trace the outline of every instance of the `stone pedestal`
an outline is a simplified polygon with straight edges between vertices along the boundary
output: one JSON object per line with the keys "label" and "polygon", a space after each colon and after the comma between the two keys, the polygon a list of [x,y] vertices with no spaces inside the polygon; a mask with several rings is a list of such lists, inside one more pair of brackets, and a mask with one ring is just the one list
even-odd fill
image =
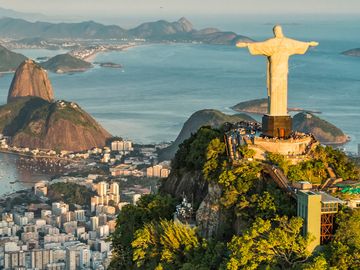
{"label": "stone pedestal", "polygon": [[262,119],[262,134],[267,137],[274,138],[288,138],[292,131],[292,120],[291,116],[276,116],[264,115]]}

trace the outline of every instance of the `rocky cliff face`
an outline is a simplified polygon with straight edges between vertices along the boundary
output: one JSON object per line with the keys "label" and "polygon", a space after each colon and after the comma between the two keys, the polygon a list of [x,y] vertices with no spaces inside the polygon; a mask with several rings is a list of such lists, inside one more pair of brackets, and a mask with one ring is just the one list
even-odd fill
{"label": "rocky cliff face", "polygon": [[204,179],[201,171],[194,172],[183,170],[172,171],[172,172],[168,178],[162,183],[161,191],[170,194],[174,197],[178,198],[182,198],[184,195],[190,201],[194,201],[194,204],[198,206],[206,196],[208,191],[208,182]]}
{"label": "rocky cliff face", "polygon": [[31,60],[26,60],[20,65],[15,74],[8,95],[8,104],[0,107],[0,133],[11,137],[11,145],[19,147],[27,147],[33,149],[38,148],[45,149],[74,151],[75,152],[87,150],[96,147],[103,147],[107,139],[112,136],[98,124],[92,117],[79,107],[76,103],[63,101],[59,101],[53,102],[54,95],[52,87],[45,70]]}
{"label": "rocky cliff face", "polygon": [[217,185],[212,184],[208,186],[208,193],[204,199],[201,203],[196,213],[196,222],[198,226],[198,230],[202,237],[207,238],[211,238],[217,235],[220,226],[222,213],[221,209],[220,198],[222,193],[221,188]]}
{"label": "rocky cliff face", "polygon": [[88,114],[80,108],[77,104],[72,102],[58,101],[52,103],[39,98],[22,98],[0,107],[0,132],[12,138],[11,144],[18,147],[22,147],[72,151],[76,152],[90,149],[94,147],[103,147],[110,136],[110,134],[104,129]]}
{"label": "rocky cliff face", "polygon": [[32,60],[25,60],[18,68],[16,71],[11,84],[8,95],[8,103],[20,97],[38,97],[48,101],[53,101],[54,97],[53,89],[50,82],[48,78],[47,72]]}
{"label": "rocky cliff face", "polygon": [[219,185],[213,184],[209,184],[209,182],[205,180],[201,171],[188,171],[185,169],[172,171],[171,175],[162,183],[160,191],[180,199],[185,196],[193,204],[195,212],[196,223],[198,227],[198,231],[201,236],[205,238],[211,238],[218,237],[225,226],[233,226],[226,223],[226,212],[220,202],[222,191]]}

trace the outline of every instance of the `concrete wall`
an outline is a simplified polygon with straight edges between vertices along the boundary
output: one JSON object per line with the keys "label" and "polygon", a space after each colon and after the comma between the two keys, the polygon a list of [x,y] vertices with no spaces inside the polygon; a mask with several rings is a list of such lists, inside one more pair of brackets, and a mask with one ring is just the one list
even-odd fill
{"label": "concrete wall", "polygon": [[263,149],[268,152],[277,153],[284,155],[300,155],[304,153],[308,145],[309,146],[311,142],[311,137],[307,137],[303,139],[294,140],[294,139],[283,140],[265,139],[257,137],[255,137],[254,141],[254,145],[257,146],[261,147]]}

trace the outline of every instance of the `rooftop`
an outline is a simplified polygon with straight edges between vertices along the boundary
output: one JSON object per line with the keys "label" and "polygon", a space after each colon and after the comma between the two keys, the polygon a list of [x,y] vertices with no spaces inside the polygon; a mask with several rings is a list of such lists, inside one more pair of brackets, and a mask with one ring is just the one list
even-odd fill
{"label": "rooftop", "polygon": [[323,192],[316,192],[321,195],[321,202],[326,204],[327,203],[340,203],[340,204],[344,203],[343,201],[338,198],[335,197],[328,194],[329,193]]}

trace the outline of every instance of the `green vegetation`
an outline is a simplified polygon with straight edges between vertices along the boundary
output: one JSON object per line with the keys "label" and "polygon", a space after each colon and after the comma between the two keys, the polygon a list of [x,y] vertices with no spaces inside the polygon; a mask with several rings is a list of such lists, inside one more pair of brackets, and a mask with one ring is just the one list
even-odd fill
{"label": "green vegetation", "polygon": [[[359,269],[360,240],[360,212],[345,212],[338,217],[337,224],[338,230],[332,243],[328,245],[319,253],[310,253],[307,248],[312,239],[311,235],[302,236],[303,219],[295,217],[296,203],[274,184],[267,181],[262,177],[263,163],[245,159],[235,164],[230,163],[226,155],[225,144],[222,139],[222,130],[203,127],[181,144],[172,164],[174,173],[189,172],[197,173],[201,171],[205,182],[220,187],[221,193],[217,199],[220,214],[218,230],[211,239],[204,239],[198,229],[172,221],[172,215],[175,210],[175,202],[169,195],[163,194],[144,196],[136,207],[131,205],[124,208],[118,217],[116,231],[111,237],[115,251],[110,269],[176,269],[187,270],[198,269],[202,270],[231,269],[282,269],[311,270]],[[313,160],[295,166],[290,164],[283,156],[270,154],[268,161],[284,169],[287,175],[294,175],[298,177],[322,178],[328,166],[333,167],[336,172],[345,176],[354,176],[356,171],[344,154],[331,148],[319,147],[313,154]],[[245,147],[239,150],[245,158],[251,155]]]}
{"label": "green vegetation", "polygon": [[133,260],[136,261],[136,266],[140,269],[179,269],[186,262],[186,258],[191,256],[191,254],[199,245],[198,239],[196,235],[195,230],[186,225],[179,223],[175,223],[172,221],[162,220],[159,222],[153,222],[145,224],[143,228],[139,229],[135,234],[135,238],[132,244],[132,248],[134,249]]}
{"label": "green vegetation", "polygon": [[253,149],[250,149],[247,145],[243,145],[243,146],[238,147],[238,150],[242,158],[248,159],[250,158],[254,158],[254,157],[256,153],[257,152]]}
{"label": "green vegetation", "polygon": [[6,211],[10,211],[12,210],[14,206],[23,204],[28,205],[34,203],[41,203],[41,200],[40,200],[35,196],[33,192],[30,192],[26,191],[24,192],[17,192],[20,194],[18,194],[14,197],[13,198],[7,197],[6,200],[1,203],[0,204],[0,205],[6,209]]}
{"label": "green vegetation", "polygon": [[[0,127],[3,133],[10,136],[14,136],[18,132],[24,131],[28,133],[32,134],[32,132],[28,125],[32,120],[37,121],[44,118],[48,111],[50,103],[40,98],[35,97],[33,98],[20,98],[1,107],[0,108],[0,123],[3,123]],[[37,133],[33,135],[38,135]]]}
{"label": "green vegetation", "polygon": [[0,130],[6,134],[12,136],[19,132],[24,132],[33,136],[40,136],[44,135],[40,132],[34,132],[30,124],[33,122],[41,122],[42,124],[41,131],[45,132],[46,128],[45,125],[49,123],[50,119],[55,122],[61,119],[68,120],[77,125],[96,129],[96,126],[87,114],[79,108],[73,108],[69,102],[64,102],[66,106],[64,108],[60,108],[56,103],[52,103],[37,97],[31,98],[19,98],[15,101],[9,103],[0,107]]}
{"label": "green vegetation", "polygon": [[[256,161],[243,161],[233,166],[228,162],[225,150],[225,143],[216,138],[209,143],[207,150],[207,159],[203,167],[203,173],[206,180],[221,187],[222,193],[220,200],[221,205],[226,209],[229,220],[236,219],[240,220],[238,229],[243,230],[247,228],[258,218],[263,218],[268,219],[273,218],[277,215],[287,215],[291,216],[295,214],[294,202],[277,189],[274,184],[265,182],[261,175],[263,168],[262,164]],[[252,155],[251,149],[244,147],[240,150],[247,155]],[[229,228],[224,228],[224,234],[235,233]]]}
{"label": "green vegetation", "polygon": [[240,236],[234,236],[228,246],[231,253],[230,258],[227,264],[227,269],[230,270],[244,269],[248,270],[257,269],[293,269],[307,260],[310,255],[306,248],[311,241],[311,237],[301,237],[301,230],[303,223],[302,219],[296,217],[289,219],[286,217],[278,217],[272,220],[264,220],[258,217],[249,230]]}
{"label": "green vegetation", "polygon": [[19,113],[20,111],[24,106],[24,104],[31,98],[19,98],[10,103],[0,106],[0,129],[3,133],[3,131],[13,120]]}
{"label": "green vegetation", "polygon": [[88,127],[96,130],[98,128],[97,127],[94,122],[90,119],[90,116],[77,105],[74,102],[73,104],[77,107],[73,107],[72,103],[64,101],[63,101],[65,105],[64,107],[60,107],[56,103],[52,103],[49,109],[49,113],[46,117],[50,119],[55,122],[61,120],[68,120],[75,124],[79,126]]}
{"label": "green vegetation", "polygon": [[132,205],[128,205],[123,208],[117,219],[117,224],[115,233],[111,237],[114,250],[114,258],[110,266],[110,269],[135,269],[132,261],[133,255],[133,250],[131,245],[135,238],[135,232],[143,227],[147,223],[154,222],[158,222],[161,220],[171,220],[175,209],[176,201],[168,195],[163,196],[159,195],[146,195],[141,197],[136,206]]}
{"label": "green vegetation", "polygon": [[[43,99],[35,97],[29,98],[18,98],[5,105],[0,107],[0,133],[4,134],[12,137],[12,144],[16,146],[33,148],[37,148],[61,150],[80,151],[86,150],[96,146],[102,146],[110,135],[88,114],[76,104],[64,101],[58,102],[49,102]],[[75,143],[74,138],[79,138]]]}
{"label": "green vegetation", "polygon": [[245,114],[228,115],[216,110],[207,109],[198,111],[191,115],[189,119],[185,122],[182,129],[173,144],[166,148],[160,151],[159,154],[161,159],[172,159],[177,152],[180,148],[180,144],[184,142],[185,140],[190,138],[192,134],[196,134],[199,129],[204,126],[213,128],[214,129],[220,128],[224,123],[229,122],[238,122],[246,120],[249,121],[255,121],[253,118]]}
{"label": "green vegetation", "polygon": [[328,173],[328,168],[333,168],[337,176],[346,180],[350,179],[354,180],[358,180],[360,176],[360,172],[359,169],[352,160],[347,157],[342,151],[334,149],[328,146],[326,147],[318,146],[312,154],[312,158],[310,160],[304,161],[296,165],[291,165],[287,159],[283,155],[269,153],[267,157],[270,162],[280,167],[291,181],[295,182],[298,181],[308,181],[316,184],[320,184],[331,176]]}
{"label": "green vegetation", "polygon": [[337,218],[338,227],[335,235],[334,240],[329,246],[327,251],[325,254],[328,258],[329,265],[336,267],[336,269],[360,269],[360,210],[354,210],[352,211],[348,210],[348,211],[340,213]]}
{"label": "green vegetation", "polygon": [[212,140],[221,136],[221,132],[205,125],[204,127],[200,128],[198,132],[194,134],[192,134],[190,138],[186,140],[180,145],[178,150],[172,163],[172,168],[177,169],[184,168],[190,171],[201,170],[205,162],[206,158],[207,147]]}
{"label": "green vegetation", "polygon": [[79,185],[74,183],[57,183],[50,185],[50,186],[48,190],[48,196],[51,201],[63,201],[70,204],[88,205],[90,201],[91,197],[95,195],[95,193],[84,186]]}

